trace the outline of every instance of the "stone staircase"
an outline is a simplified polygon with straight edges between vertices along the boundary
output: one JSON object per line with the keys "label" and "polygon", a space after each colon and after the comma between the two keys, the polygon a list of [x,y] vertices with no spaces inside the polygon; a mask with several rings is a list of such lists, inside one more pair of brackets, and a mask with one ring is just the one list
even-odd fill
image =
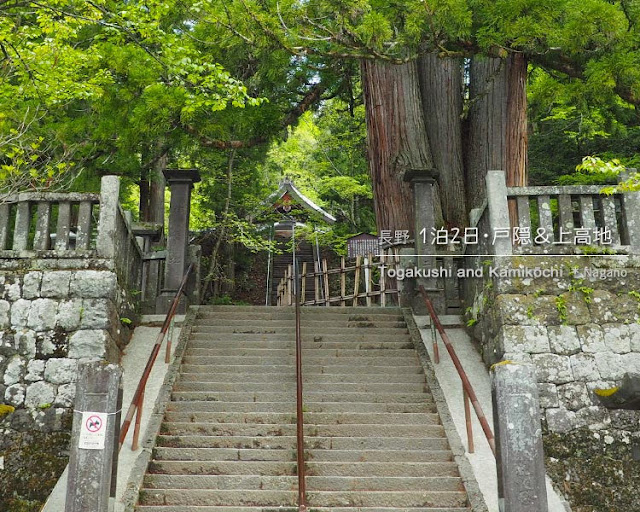
{"label": "stone staircase", "polygon": [[[313,511],[364,512],[458,512],[469,510],[467,496],[401,311],[397,309],[303,307],[304,399],[308,507]],[[272,510],[297,510],[294,313],[293,308],[216,306],[200,308],[145,479],[136,510],[140,512],[252,512]]]}

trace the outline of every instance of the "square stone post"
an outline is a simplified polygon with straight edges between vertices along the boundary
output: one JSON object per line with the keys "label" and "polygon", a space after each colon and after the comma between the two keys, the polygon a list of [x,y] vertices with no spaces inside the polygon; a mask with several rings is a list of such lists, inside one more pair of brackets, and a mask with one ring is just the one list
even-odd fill
{"label": "square stone post", "polygon": [[[493,254],[501,256],[508,256],[512,254],[511,229],[507,195],[506,176],[504,171],[500,170],[488,170],[485,178],[486,182],[487,202],[490,228],[491,232],[487,233],[478,233],[479,237],[484,237],[486,234],[489,238],[489,244],[493,249]],[[493,244],[494,230],[508,228],[510,234],[506,237],[498,237]]]}
{"label": "square stone post", "polygon": [[[636,191],[624,192],[622,195],[624,228],[627,235],[631,253],[636,255],[640,254],[640,192]],[[638,172],[637,169],[629,168],[619,176],[618,182],[625,181]]]}
{"label": "square stone post", "polygon": [[[412,169],[405,172],[403,180],[409,182],[413,191],[414,223],[414,231],[415,266],[421,270],[434,270],[436,266],[436,246],[432,243],[434,238],[434,230],[441,226],[436,226],[435,187],[437,176],[437,171],[433,170]],[[444,295],[433,291],[437,286],[437,278],[431,277],[427,278],[416,278],[415,283],[415,291],[417,292],[420,285],[425,286],[439,313],[444,313]],[[414,310],[421,313],[426,310],[422,300],[418,295],[418,299],[413,301]]]}
{"label": "square stone post", "polygon": [[[189,223],[191,192],[193,184],[200,181],[199,172],[195,169],[165,169],[164,174],[171,190],[171,196],[169,218],[169,232],[167,242],[167,257],[165,265],[165,279],[163,289],[156,303],[156,313],[161,314],[167,313],[171,302],[179,287],[189,262],[188,244],[189,238]],[[186,302],[182,300],[177,312],[183,313],[186,311]]]}
{"label": "square stone post", "polygon": [[116,255],[116,248],[115,241],[117,238],[117,219],[119,204],[120,178],[114,175],[109,175],[101,177],[100,204],[100,209],[98,230],[98,234],[96,243],[98,255],[101,258],[114,259]]}
{"label": "square stone post", "polygon": [[496,445],[496,459],[498,475],[498,488],[499,508],[500,512],[548,512],[541,424],[540,419],[539,397],[535,371],[531,364],[507,363],[494,365],[492,369],[492,390],[493,410]]}
{"label": "square stone post", "polygon": [[122,396],[121,380],[122,372],[120,366],[100,361],[80,363],[76,388],[75,406],[70,449],[70,455],[65,506],[65,512],[106,512],[113,510],[117,469],[118,439],[120,427],[120,411]]}

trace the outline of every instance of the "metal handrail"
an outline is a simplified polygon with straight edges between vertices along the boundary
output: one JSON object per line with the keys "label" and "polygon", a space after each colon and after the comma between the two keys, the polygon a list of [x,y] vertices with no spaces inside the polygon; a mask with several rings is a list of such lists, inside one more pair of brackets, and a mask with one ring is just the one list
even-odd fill
{"label": "metal handrail", "polygon": [[305,469],[304,452],[304,422],[303,399],[302,358],[301,323],[300,288],[299,281],[299,270],[297,261],[294,258],[293,274],[294,282],[295,304],[295,326],[296,348],[296,408],[297,430],[297,464],[298,486],[298,501],[299,511],[303,512],[307,510],[306,497]]}
{"label": "metal handrail", "polygon": [[[128,410],[120,431],[119,442],[119,449],[122,447],[135,413],[136,415],[132,445],[132,451],[137,450],[139,437],[140,425],[142,414],[145,388],[154,364],[165,336],[171,325],[180,300],[181,296],[185,291],[186,285],[192,271],[194,265],[190,264],[174,297],[164,321],[160,333],[157,335],[156,340]],[[171,337],[167,342],[165,360],[166,364],[170,361],[171,345]]]}
{"label": "metal handrail", "polygon": [[437,339],[433,325],[437,329],[457,371],[462,381],[465,416],[469,453],[474,453],[474,448],[473,435],[469,404],[469,400],[473,407],[489,445],[494,455],[496,454],[495,441],[494,435],[465,371],[436,313],[432,303],[428,297],[425,288],[421,285],[419,289],[430,315],[432,322],[432,332],[434,347],[434,355],[435,363],[439,364],[439,358],[437,348]]}

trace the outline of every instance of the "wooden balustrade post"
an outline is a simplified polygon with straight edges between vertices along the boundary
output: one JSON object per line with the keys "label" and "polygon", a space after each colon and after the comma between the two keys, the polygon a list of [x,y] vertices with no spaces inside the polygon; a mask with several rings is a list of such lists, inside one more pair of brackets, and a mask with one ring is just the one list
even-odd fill
{"label": "wooden balustrade post", "polygon": [[346,305],[345,297],[346,293],[346,272],[345,259],[343,255],[341,259],[340,284],[341,282],[341,307],[345,307]]}
{"label": "wooden balustrade post", "polygon": [[303,262],[302,265],[301,281],[300,300],[301,304],[305,303],[306,297],[306,284],[307,262]]}
{"label": "wooden balustrade post", "polygon": [[323,273],[325,293],[325,306],[328,307],[330,306],[330,294],[329,283],[328,264],[326,259],[322,260],[323,266]]}
{"label": "wooden balustrade post", "polygon": [[357,306],[358,304],[359,283],[360,277],[360,266],[361,256],[357,256],[356,259],[354,278],[354,290],[353,297],[352,306]]}
{"label": "wooden balustrade post", "polygon": [[475,449],[474,448],[473,431],[471,414],[470,409],[470,400],[467,392],[463,384],[462,386],[465,418],[468,447],[468,453],[474,453]]}

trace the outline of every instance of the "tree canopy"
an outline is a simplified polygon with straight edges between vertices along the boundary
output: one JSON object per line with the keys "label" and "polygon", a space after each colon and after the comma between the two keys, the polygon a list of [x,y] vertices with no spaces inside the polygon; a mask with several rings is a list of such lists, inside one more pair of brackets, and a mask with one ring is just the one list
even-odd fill
{"label": "tree canopy", "polygon": [[337,212],[351,232],[373,230],[371,179],[367,176],[365,114],[359,63],[363,61],[403,64],[428,54],[459,63],[462,119],[486,96],[486,86],[470,84],[469,63],[477,54],[500,60],[514,54],[524,55],[527,61],[529,166],[532,183],[549,183],[570,172],[586,155],[594,154],[632,164],[637,160],[640,91],[639,6],[633,1],[582,0],[504,1],[470,0],[405,0],[390,3],[371,0],[315,0],[308,2],[269,0],[90,0],[0,1],[0,182],[3,191],[62,188],[95,189],[98,176],[111,171],[122,175],[132,184],[143,183],[168,165],[199,165],[205,177],[196,213],[200,228],[219,220],[226,206],[229,159],[234,158],[232,197],[227,208],[240,219],[250,219],[255,205],[273,190],[281,176],[291,175],[309,196]]}

